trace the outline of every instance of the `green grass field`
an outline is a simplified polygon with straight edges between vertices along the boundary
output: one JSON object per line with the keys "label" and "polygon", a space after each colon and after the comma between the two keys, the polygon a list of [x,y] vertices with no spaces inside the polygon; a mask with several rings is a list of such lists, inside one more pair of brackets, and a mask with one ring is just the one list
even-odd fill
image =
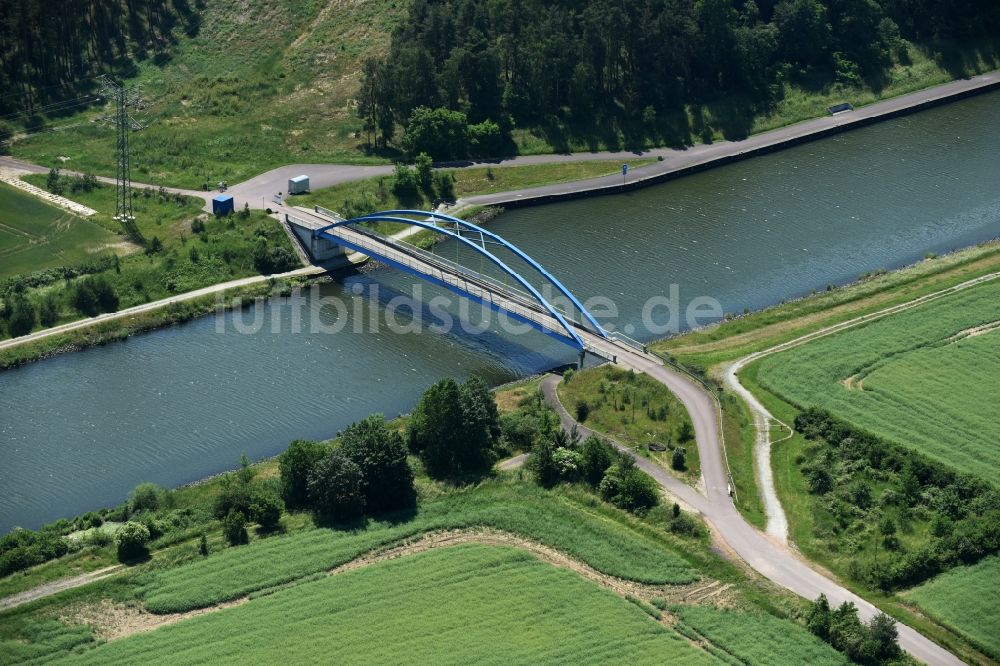
{"label": "green grass field", "polygon": [[685,625],[743,663],[758,666],[785,666],[789,664],[809,664],[813,666],[845,666],[850,663],[846,657],[802,627],[770,615],[728,611],[706,606],[683,606],[673,609]]}
{"label": "green grass field", "polygon": [[[665,386],[645,375],[625,372],[609,365],[574,373],[570,382],[560,382],[558,389],[560,400],[570,413],[574,414],[579,401],[587,402],[589,410],[585,425],[599,432],[605,433],[625,445],[637,447],[646,455],[653,457],[666,469],[671,469],[671,449],[675,446],[684,446],[686,450],[686,469],[678,473],[693,483],[700,477],[700,464],[697,447],[693,440],[682,442],[678,436],[683,423],[690,425],[690,417],[682,404]],[[671,448],[664,452],[650,452],[647,447],[652,442]]]}
{"label": "green grass field", "polygon": [[640,663],[709,664],[717,661],[649,617],[642,610],[568,571],[558,569],[518,550],[476,545],[462,545],[398,559],[347,572],[254,599],[239,607],[215,612],[149,633],[136,635],[64,660],[68,663],[274,663],[335,662],[339,664],[467,663]]}
{"label": "green grass field", "polygon": [[88,220],[46,203],[34,196],[19,190],[4,183],[0,183],[0,278],[60,265],[65,265],[82,261],[94,253],[112,246],[121,240],[115,234]]}
{"label": "green grass field", "polygon": [[988,327],[999,319],[996,305],[1000,292],[1000,281],[992,281],[865,325],[763,359],[756,377],[762,386],[798,406],[818,405],[876,434],[911,446],[936,459],[972,473],[995,479],[1000,471],[1000,426],[991,407],[1000,396],[1000,375],[995,371],[1000,361],[1000,334]]}
{"label": "green grass field", "polygon": [[997,582],[1000,577],[1000,557],[994,556],[971,566],[953,569],[906,593],[906,597],[935,619],[972,641],[993,658],[1000,659],[1000,613],[997,608],[1000,603],[1000,596],[997,592]]}
{"label": "green grass field", "polygon": [[429,531],[473,527],[488,527],[524,536],[561,550],[604,573],[646,583],[686,583],[698,579],[698,573],[686,559],[666,546],[608,518],[606,508],[596,502],[590,508],[538,488],[521,484],[512,492],[512,486],[490,485],[465,492],[457,492],[422,506],[415,518],[397,523],[375,523],[360,531],[312,529],[261,541],[248,548],[228,549],[219,554],[180,568],[169,569],[153,574],[144,591],[147,609],[157,613],[178,612],[207,606],[295,580],[341,565],[370,550]]}

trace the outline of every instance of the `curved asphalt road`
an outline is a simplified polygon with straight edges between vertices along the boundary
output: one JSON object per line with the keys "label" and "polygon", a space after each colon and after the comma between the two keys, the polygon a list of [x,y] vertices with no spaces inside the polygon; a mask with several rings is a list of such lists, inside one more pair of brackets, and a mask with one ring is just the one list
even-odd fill
{"label": "curved asphalt road", "polygon": [[[647,374],[662,383],[678,397],[688,410],[694,426],[707,496],[703,496],[649,460],[626,448],[621,449],[633,457],[638,467],[654,478],[664,489],[701,513],[717,535],[750,566],[773,582],[807,599],[813,600],[824,593],[834,606],[850,600],[858,607],[860,616],[867,621],[879,611],[873,605],[812,568],[779,542],[769,538],[748,523],[735,507],[728,493],[728,474],[723,458],[715,403],[705,390],[693,380],[652,358],[620,349],[617,356],[617,365]],[[958,665],[964,663],[949,652],[908,626],[897,622],[900,646],[918,660],[933,665]],[[564,428],[571,428],[576,424],[580,433],[588,436],[592,431],[576,423],[559,402],[555,391],[560,377],[548,376],[542,382],[543,393],[558,412]]]}

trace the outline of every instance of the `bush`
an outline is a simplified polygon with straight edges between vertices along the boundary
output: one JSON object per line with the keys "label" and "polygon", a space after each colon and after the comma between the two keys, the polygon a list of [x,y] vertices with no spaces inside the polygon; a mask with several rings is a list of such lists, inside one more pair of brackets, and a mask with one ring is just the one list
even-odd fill
{"label": "bush", "polygon": [[427,194],[433,194],[433,159],[425,152],[421,152],[415,160],[416,177],[420,188]]}
{"label": "bush", "polygon": [[311,472],[308,483],[310,502],[320,518],[336,523],[350,522],[361,517],[364,509],[363,478],[360,467],[340,452],[335,449],[319,461]]}
{"label": "bush", "polygon": [[677,445],[674,449],[671,455],[671,468],[678,471],[684,471],[686,468],[686,448]]}
{"label": "bush", "polygon": [[566,481],[574,481],[579,477],[582,464],[582,458],[580,453],[563,447],[558,447],[553,453],[553,462],[557,471],[559,479]]}
{"label": "bush", "polygon": [[278,528],[282,512],[282,502],[277,493],[268,488],[258,488],[252,495],[250,506],[251,517],[266,531],[272,531]]}
{"label": "bush", "polygon": [[375,414],[349,426],[341,437],[339,451],[359,467],[363,477],[363,488],[366,510],[372,512],[390,511],[413,507],[416,503],[416,493],[413,474],[407,460],[406,448],[401,435],[387,426],[381,414]]}
{"label": "bush", "polygon": [[133,490],[130,496],[130,501],[131,511],[134,513],[157,511],[160,507],[161,503],[161,498],[163,490],[156,484],[147,482],[137,485]]}
{"label": "bush", "polygon": [[472,377],[460,387],[452,378],[441,380],[424,392],[409,422],[407,433],[410,449],[419,454],[429,473],[436,477],[456,477],[469,474],[480,474],[488,470],[492,462],[491,449],[501,433],[499,414],[493,394],[482,378]]}
{"label": "bush", "polygon": [[113,287],[104,276],[88,276],[80,279],[73,288],[70,295],[70,304],[83,315],[91,316],[105,312],[113,312],[118,309],[119,299]]}
{"label": "bush", "polygon": [[433,188],[439,199],[450,202],[455,200],[454,176],[449,172],[439,170],[434,173],[433,178]]}
{"label": "bush", "polygon": [[292,442],[286,450],[279,457],[279,466],[283,500],[290,510],[307,508],[309,504],[308,489],[308,482],[309,476],[317,462],[324,456],[327,450],[322,444],[312,441],[299,439]]}
{"label": "bush", "polygon": [[583,479],[593,487],[597,487],[614,460],[614,449],[608,444],[596,436],[592,436],[584,440],[581,451],[581,471]]}
{"label": "bush", "polygon": [[659,492],[658,487],[654,480],[643,472],[636,468],[631,458],[622,455],[617,462],[608,469],[599,486],[599,490],[602,498],[629,512],[643,514],[659,503]]}
{"label": "bush", "polygon": [[18,294],[13,297],[10,312],[7,318],[7,327],[11,337],[17,337],[25,335],[31,332],[35,325],[36,321],[36,313],[35,306],[22,294]]}
{"label": "bush", "polygon": [[150,539],[150,532],[144,524],[134,521],[130,521],[123,524],[117,531],[114,538],[117,550],[118,559],[123,562],[128,562],[143,558],[149,554],[146,547]]}
{"label": "bush", "polygon": [[252,515],[251,504],[254,498],[251,483],[257,472],[250,465],[249,460],[245,454],[241,458],[241,468],[234,472],[229,472],[223,475],[220,480],[220,491],[215,501],[213,511],[216,518],[223,518],[233,511],[240,512],[244,517]]}
{"label": "bush", "polygon": [[401,163],[397,163],[394,169],[392,189],[393,193],[404,202],[416,199],[419,195],[419,182],[416,174],[413,169]]}
{"label": "bush", "polygon": [[588,404],[585,400],[581,399],[576,402],[575,409],[576,420],[581,423],[585,422],[589,414],[590,409]]}
{"label": "bush", "polygon": [[406,132],[402,142],[404,148],[409,155],[414,156],[423,153],[434,155],[440,160],[451,160],[464,157],[468,154],[467,121],[465,113],[444,108],[431,109],[425,106],[420,106],[413,109],[406,127]]}
{"label": "bush", "polygon": [[247,520],[244,514],[235,510],[230,510],[222,520],[223,534],[227,542],[232,546],[242,545],[248,543],[249,538],[246,528]]}

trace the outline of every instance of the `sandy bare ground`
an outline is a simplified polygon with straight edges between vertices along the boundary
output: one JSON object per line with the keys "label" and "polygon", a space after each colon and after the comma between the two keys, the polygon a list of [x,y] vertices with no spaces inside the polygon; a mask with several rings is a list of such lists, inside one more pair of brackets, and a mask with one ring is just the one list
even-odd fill
{"label": "sandy bare ground", "polygon": [[50,582],[20,593],[0,599],[0,611],[10,609],[57,593],[66,590],[82,586],[109,577],[122,569],[122,565],[114,565],[83,574]]}

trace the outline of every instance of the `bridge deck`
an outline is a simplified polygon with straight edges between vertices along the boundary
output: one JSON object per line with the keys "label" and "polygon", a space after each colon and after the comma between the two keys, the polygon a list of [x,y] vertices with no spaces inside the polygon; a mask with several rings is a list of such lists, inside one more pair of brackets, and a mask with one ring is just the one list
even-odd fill
{"label": "bridge deck", "polygon": [[[338,219],[302,207],[283,211],[294,223],[316,230],[323,229],[321,233],[338,244],[417,275],[463,296],[471,298],[495,310],[504,312],[563,342],[579,347],[579,343],[568,336],[561,323],[530,295],[512,286],[393,237],[386,236],[366,228],[354,226],[340,226],[329,229],[324,228]],[[607,339],[597,335],[564,309],[556,309],[579,336],[585,350],[608,359],[625,350],[632,352],[645,352],[644,346],[617,333]]]}
{"label": "bridge deck", "polygon": [[[324,235],[351,249],[413,273],[460,294],[471,298],[495,310],[502,311],[563,341],[569,340],[561,324],[542,307],[524,293],[499,281],[403,242],[362,228],[342,226],[323,231]],[[294,221],[304,226],[318,228],[337,221],[317,213],[298,208],[284,212]],[[586,327],[561,311],[568,323],[580,332],[587,332]]]}

